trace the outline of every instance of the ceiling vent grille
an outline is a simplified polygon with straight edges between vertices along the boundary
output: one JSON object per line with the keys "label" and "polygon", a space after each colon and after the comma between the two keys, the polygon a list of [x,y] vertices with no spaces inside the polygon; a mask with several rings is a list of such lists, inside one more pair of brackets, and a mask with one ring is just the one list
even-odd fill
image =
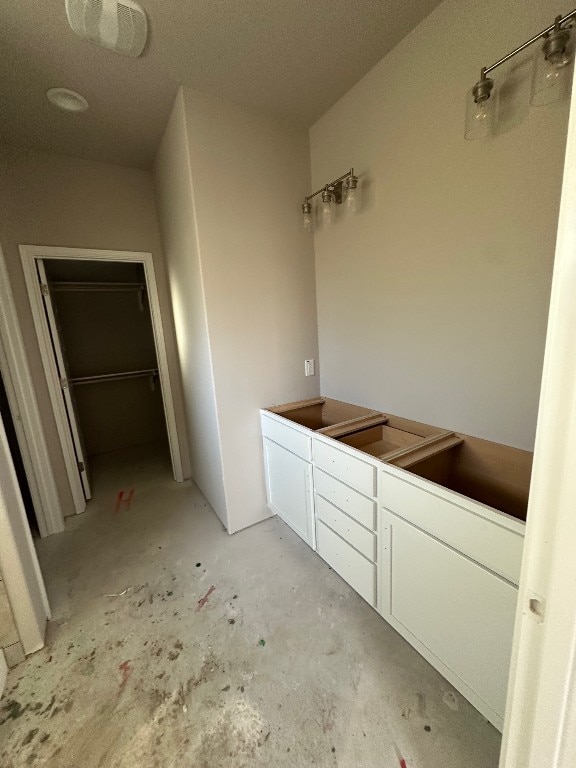
{"label": "ceiling vent grille", "polygon": [[138,57],[142,52],[147,41],[148,24],[145,12],[134,0],[66,0],[66,10],[69,23],[74,32],[82,38],[101,46],[132,57]]}

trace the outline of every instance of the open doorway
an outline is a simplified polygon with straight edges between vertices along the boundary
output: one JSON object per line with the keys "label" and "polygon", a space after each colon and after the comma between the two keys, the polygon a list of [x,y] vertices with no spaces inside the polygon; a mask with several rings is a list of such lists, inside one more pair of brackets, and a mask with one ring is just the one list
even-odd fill
{"label": "open doorway", "polygon": [[92,495],[91,468],[114,465],[114,456],[135,450],[171,460],[174,479],[182,481],[181,461],[151,256],[142,254],[29,247],[20,247],[43,362],[76,510],[81,513]]}
{"label": "open doorway", "polygon": [[17,432],[2,371],[0,371],[0,416],[3,422],[9,449],[11,456],[27,519],[33,537],[39,536],[39,527],[35,509],[24,462],[19,445]]}
{"label": "open doorway", "polygon": [[76,456],[85,498],[91,499],[91,465],[103,455],[128,451],[134,447],[148,446],[151,453],[169,456],[169,447],[158,375],[158,365],[143,265],[136,263],[60,260],[39,260],[38,267],[42,282],[44,304]]}

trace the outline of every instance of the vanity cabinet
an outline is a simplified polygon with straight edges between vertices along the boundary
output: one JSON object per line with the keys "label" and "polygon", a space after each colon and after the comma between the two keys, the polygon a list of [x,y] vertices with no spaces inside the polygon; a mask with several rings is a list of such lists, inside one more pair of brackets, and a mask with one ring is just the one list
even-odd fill
{"label": "vanity cabinet", "polygon": [[475,706],[495,727],[502,728],[506,697],[531,468],[531,453],[386,414],[321,398],[261,411],[268,501],[270,507]]}

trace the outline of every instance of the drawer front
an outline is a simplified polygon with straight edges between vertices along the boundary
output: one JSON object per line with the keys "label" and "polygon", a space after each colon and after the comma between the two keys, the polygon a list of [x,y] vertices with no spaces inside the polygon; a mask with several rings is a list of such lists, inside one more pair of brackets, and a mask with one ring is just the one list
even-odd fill
{"label": "drawer front", "polygon": [[391,615],[471,689],[501,718],[504,714],[518,590],[512,585],[433,538],[398,518],[392,525],[392,546],[390,579]]}
{"label": "drawer front", "polygon": [[374,466],[343,451],[338,448],[319,440],[314,440],[313,452],[314,456],[314,463],[320,468],[368,496],[375,497],[376,487],[376,470]]}
{"label": "drawer front", "polygon": [[295,454],[308,461],[311,461],[311,437],[294,429],[288,425],[262,415],[262,432],[263,436],[280,445]]}
{"label": "drawer front", "polygon": [[370,530],[375,530],[375,524],[376,502],[372,499],[367,498],[324,472],[316,467],[314,474],[315,492],[321,496],[353,518]]}
{"label": "drawer front", "polygon": [[371,605],[374,606],[376,596],[375,592],[376,566],[361,555],[319,520],[317,526],[317,551],[326,562]]}
{"label": "drawer front", "polygon": [[316,519],[324,523],[362,554],[371,561],[375,561],[376,557],[376,539],[375,534],[367,530],[330,503],[316,494],[315,499],[315,507]]}
{"label": "drawer front", "polygon": [[519,580],[523,546],[523,536],[477,514],[466,508],[466,499],[454,493],[454,501],[450,501],[436,494],[434,485],[430,483],[428,488],[418,487],[410,482],[391,475],[384,471],[381,476],[380,497],[382,505],[393,513],[410,522],[517,585]]}

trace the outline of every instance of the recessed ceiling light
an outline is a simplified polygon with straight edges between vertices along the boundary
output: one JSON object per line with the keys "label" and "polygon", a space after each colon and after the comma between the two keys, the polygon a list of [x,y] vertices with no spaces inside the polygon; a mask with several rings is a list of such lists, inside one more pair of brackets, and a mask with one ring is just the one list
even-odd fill
{"label": "recessed ceiling light", "polygon": [[52,88],[47,91],[46,95],[49,101],[58,108],[64,111],[73,112],[82,112],[87,110],[89,105],[86,99],[78,93],[66,88]]}

